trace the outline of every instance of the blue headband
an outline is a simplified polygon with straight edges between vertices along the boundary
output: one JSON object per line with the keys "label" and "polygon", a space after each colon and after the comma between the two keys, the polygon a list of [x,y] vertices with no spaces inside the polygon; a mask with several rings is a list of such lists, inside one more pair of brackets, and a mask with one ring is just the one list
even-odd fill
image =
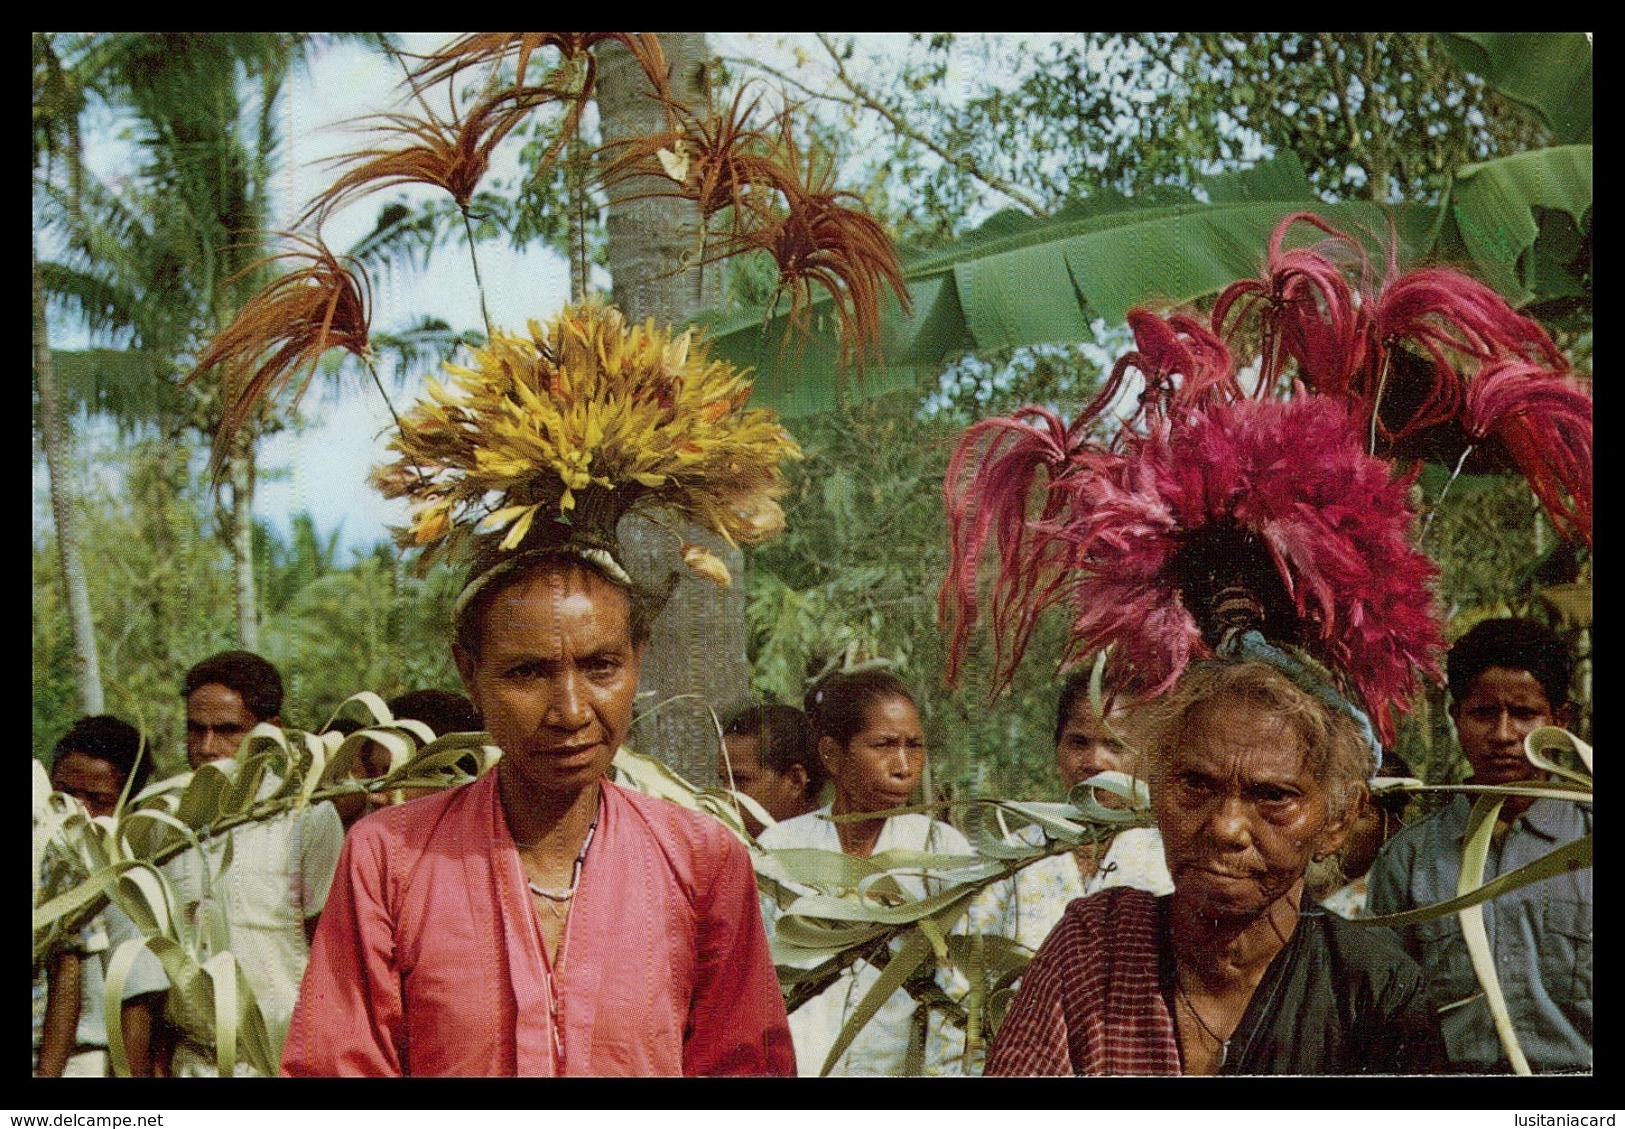
{"label": "blue headband", "polygon": [[1383,753],[1368,716],[1334,688],[1325,674],[1309,662],[1266,641],[1256,629],[1234,634],[1217,649],[1222,657],[1265,662],[1279,670],[1301,688],[1329,707],[1346,715],[1354,721],[1371,752],[1373,778],[1380,770]]}

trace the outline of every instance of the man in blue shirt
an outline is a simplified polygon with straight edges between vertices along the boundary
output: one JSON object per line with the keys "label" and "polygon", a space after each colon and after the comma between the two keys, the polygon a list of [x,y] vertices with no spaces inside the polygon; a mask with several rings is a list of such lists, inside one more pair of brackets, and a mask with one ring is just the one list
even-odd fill
{"label": "man in blue shirt", "polygon": [[[1484,903],[1485,922],[1499,980],[1519,1044],[1535,1073],[1592,1070],[1592,870],[1587,868],[1546,878]],[[1572,724],[1568,692],[1572,666],[1566,646],[1546,627],[1531,620],[1503,619],[1481,622],[1453,646],[1446,663],[1453,721],[1475,784],[1505,785],[1542,776],[1524,754],[1524,738],[1539,726]],[[1441,1009],[1441,1024],[1452,1066],[1461,1071],[1504,1072],[1510,1068],[1470,959],[1456,914],[1399,929],[1406,947],[1422,965]],[[1381,852],[1371,870],[1369,906],[1373,916],[1406,910],[1455,897],[1472,798],[1458,794],[1440,811],[1397,834]],[[1533,861],[1592,831],[1592,806],[1563,800],[1511,797],[1500,812],[1485,870],[1486,880]]]}

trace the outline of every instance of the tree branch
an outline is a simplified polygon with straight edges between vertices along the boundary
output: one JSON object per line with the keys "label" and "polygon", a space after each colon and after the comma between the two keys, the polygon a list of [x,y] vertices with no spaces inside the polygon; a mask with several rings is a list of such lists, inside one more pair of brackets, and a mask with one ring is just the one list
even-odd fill
{"label": "tree branch", "polygon": [[769,75],[813,99],[845,106],[854,104],[879,116],[899,135],[920,145],[947,164],[1009,198],[1033,215],[1043,215],[1047,211],[1041,202],[1018,186],[984,170],[977,164],[949,150],[919,130],[896,111],[880,102],[878,98],[854,79],[846,69],[835,46],[824,33],[818,32],[819,41],[829,55],[837,81],[852,95],[850,100],[822,91],[814,90],[803,82],[759,60],[729,59],[734,62],[749,66]]}

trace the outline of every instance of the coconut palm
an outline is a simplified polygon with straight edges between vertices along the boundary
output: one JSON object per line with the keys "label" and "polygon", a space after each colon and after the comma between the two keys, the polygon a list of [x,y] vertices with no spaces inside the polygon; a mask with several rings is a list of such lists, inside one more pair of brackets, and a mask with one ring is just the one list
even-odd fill
{"label": "coconut palm", "polygon": [[[277,110],[289,73],[325,38],[307,33],[210,33],[143,32],[86,34],[65,38],[59,56],[79,89],[92,92],[127,123],[134,145],[129,171],[110,203],[143,234],[144,256],[109,254],[108,242],[94,240],[95,225],[77,205],[83,193],[70,191],[70,243],[80,246],[120,293],[158,297],[121,310],[128,328],[169,367],[224,326],[265,278],[270,182],[278,151]],[[229,497],[223,527],[234,561],[239,642],[252,650],[258,638],[250,520],[255,474],[251,428],[229,453],[224,479]],[[220,408],[207,390],[193,404],[196,424],[211,433]]]}

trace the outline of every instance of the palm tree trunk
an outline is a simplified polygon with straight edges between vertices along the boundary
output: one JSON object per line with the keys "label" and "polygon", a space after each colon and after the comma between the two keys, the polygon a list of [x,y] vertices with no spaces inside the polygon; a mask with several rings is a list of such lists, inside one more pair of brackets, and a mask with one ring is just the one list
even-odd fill
{"label": "palm tree trunk", "polygon": [[60,565],[75,645],[75,675],[81,711],[90,716],[105,712],[103,688],[87,579],[80,551],[73,502],[66,485],[67,463],[66,439],[49,340],[43,289],[36,254],[32,259],[32,295],[34,371],[39,400],[41,443],[46,459],[49,488]]}
{"label": "palm tree trunk", "polygon": [[[620,534],[627,567],[634,577],[657,586],[669,575],[678,574],[677,586],[655,626],[642,670],[639,720],[630,738],[639,751],[658,757],[697,785],[713,784],[718,743],[716,718],[741,704],[749,692],[744,605],[742,555],[717,537],[688,525],[680,537],[712,550],[727,563],[734,584],[724,591],[690,573],[678,560],[676,539],[670,531],[633,516],[622,522]],[[720,270],[680,270],[681,254],[697,245],[699,214],[689,201],[650,195],[651,185],[635,181],[618,184],[611,192],[607,216],[608,256],[616,303],[632,323],[652,317],[659,324],[682,325],[721,297]],[[601,50],[596,88],[603,142],[653,133],[665,127],[664,115],[640,66],[624,48],[613,44]],[[706,65],[710,57],[703,33],[661,33],[660,40],[669,66],[672,94],[699,109],[707,105]]]}

